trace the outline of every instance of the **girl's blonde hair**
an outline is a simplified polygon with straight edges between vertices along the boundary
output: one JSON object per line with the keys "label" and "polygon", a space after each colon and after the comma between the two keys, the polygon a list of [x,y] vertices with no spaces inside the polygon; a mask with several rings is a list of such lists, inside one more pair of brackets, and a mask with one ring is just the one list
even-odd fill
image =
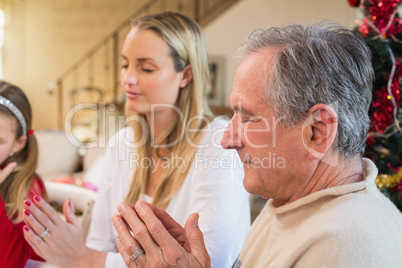
{"label": "girl's blonde hair", "polygon": [[[28,191],[36,174],[35,171],[37,167],[38,151],[38,146],[36,138],[33,134],[27,136],[26,146],[21,150],[15,153],[10,158],[6,159],[4,163],[0,163],[3,167],[12,162],[16,162],[17,164],[13,171],[0,185],[0,196],[1,196],[6,208],[8,217],[13,223],[17,223],[22,220],[23,202],[26,199]],[[20,111],[25,118],[26,124],[27,132],[31,131],[32,117],[31,107],[27,98],[21,89],[16,86],[4,81],[0,81],[0,95],[11,101]],[[0,104],[0,115],[12,118],[15,122],[15,139],[17,140],[28,133],[22,133],[22,128],[18,118],[6,107]]]}
{"label": "girl's blonde hair", "polygon": [[[177,109],[182,113],[182,117],[178,116],[168,129],[163,132],[157,140],[151,141],[148,123],[144,114],[130,114],[126,111],[128,115],[139,117],[131,122],[134,132],[134,136],[136,143],[144,139],[143,132],[147,135],[145,143],[136,149],[141,159],[145,158],[150,159],[153,153],[160,157],[158,148],[153,148],[151,144],[168,144],[175,140],[174,145],[167,147],[170,153],[169,157],[163,157],[164,164],[161,172],[153,199],[153,203],[159,207],[165,209],[184,181],[199,143],[202,137],[201,131],[208,123],[212,117],[206,98],[211,86],[205,42],[198,24],[188,17],[178,13],[170,12],[164,12],[143,17],[134,22],[131,26],[141,30],[149,30],[153,31],[166,41],[170,49],[170,54],[173,60],[176,71],[181,72],[190,64],[194,80],[179,92]],[[145,193],[150,175],[151,167],[142,167],[134,170],[131,186],[125,201],[134,204],[140,197],[141,193]],[[181,161],[185,161],[186,165],[177,162],[179,156]],[[198,131],[185,131],[189,129]]]}

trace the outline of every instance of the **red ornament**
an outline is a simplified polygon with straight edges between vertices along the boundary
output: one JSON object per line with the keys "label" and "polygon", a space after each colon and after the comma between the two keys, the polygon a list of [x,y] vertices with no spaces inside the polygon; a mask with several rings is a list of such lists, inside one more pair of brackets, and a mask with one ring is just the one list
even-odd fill
{"label": "red ornament", "polygon": [[385,36],[391,34],[395,35],[401,31],[401,23],[400,18],[394,17],[388,29],[389,22],[392,18],[392,14],[396,11],[397,0],[382,0],[378,1],[370,0],[371,5],[368,9],[368,17],[373,23],[380,32]]}
{"label": "red ornament", "polygon": [[402,181],[401,179],[393,189],[393,191],[397,192],[398,191],[402,191]]}
{"label": "red ornament", "polygon": [[[401,108],[402,104],[402,96],[399,82],[402,77],[402,61],[396,59],[395,62],[396,67],[391,85],[392,98],[389,94],[388,90],[386,86],[384,86],[374,92],[373,98],[372,105],[373,112],[371,120],[371,131],[375,131],[381,133],[391,124],[394,122],[393,114],[393,110]],[[395,103],[397,107],[394,107],[394,103]]]}
{"label": "red ornament", "polygon": [[376,144],[376,142],[374,138],[372,137],[368,137],[366,141],[367,146],[372,147]]}
{"label": "red ornament", "polygon": [[348,0],[348,2],[351,6],[356,7],[358,7],[360,4],[360,0]]}
{"label": "red ornament", "polygon": [[369,21],[366,17],[361,23],[359,27],[359,31],[362,35],[362,36],[366,37],[370,34],[375,34],[374,30],[369,25]]}
{"label": "red ornament", "polygon": [[[393,118],[393,105],[389,96],[387,88],[384,86],[374,92],[373,100],[372,104],[373,112],[371,120],[371,130],[379,133],[383,133],[383,132],[389,125],[393,123],[394,119]],[[395,99],[395,94],[394,97]]]}

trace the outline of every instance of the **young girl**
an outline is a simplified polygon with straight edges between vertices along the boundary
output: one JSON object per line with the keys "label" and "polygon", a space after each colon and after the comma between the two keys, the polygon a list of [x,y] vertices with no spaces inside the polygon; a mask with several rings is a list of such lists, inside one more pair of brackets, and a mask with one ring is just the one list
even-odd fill
{"label": "young girl", "polygon": [[[248,196],[242,185],[243,171],[236,152],[222,149],[220,141],[228,122],[221,119],[214,119],[209,110],[206,99],[207,93],[210,88],[210,77],[205,43],[199,27],[192,19],[178,13],[166,12],[143,17],[135,22],[124,43],[122,53],[121,83],[126,93],[126,107],[131,124],[112,137],[107,150],[98,197],[93,210],[90,232],[85,245],[81,229],[74,218],[72,207],[65,204],[67,224],[62,222],[45,202],[34,200],[34,204],[25,207],[32,212],[30,216],[24,215],[24,219],[31,228],[25,232],[26,238],[41,254],[48,261],[64,267],[125,267],[116,244],[117,234],[112,225],[112,216],[117,213],[117,205],[123,201],[133,204],[139,199],[147,201],[165,210],[183,226],[189,214],[196,212],[200,215],[200,227],[204,233],[213,267],[230,267],[240,252],[250,224]],[[38,237],[46,228],[51,231],[42,240]],[[44,212],[38,213],[37,206]]]}
{"label": "young girl", "polygon": [[46,193],[42,180],[35,172],[37,166],[38,152],[38,148],[36,139],[31,128],[32,117],[31,112],[31,108],[27,98],[21,89],[4,81],[0,81],[0,230],[2,237],[0,240],[0,267],[23,267],[28,259],[32,259],[41,260],[24,238],[23,233],[23,228],[22,213],[30,213],[23,209],[23,203],[25,198],[27,204],[32,201],[34,195],[45,197]]}

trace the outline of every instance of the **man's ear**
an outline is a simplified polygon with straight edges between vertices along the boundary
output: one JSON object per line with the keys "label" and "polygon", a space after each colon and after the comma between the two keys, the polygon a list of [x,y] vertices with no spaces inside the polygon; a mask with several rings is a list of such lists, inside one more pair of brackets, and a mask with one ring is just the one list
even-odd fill
{"label": "man's ear", "polygon": [[336,138],[337,134],[338,122],[337,115],[333,108],[328,105],[324,104],[315,104],[308,112],[308,117],[303,126],[302,134],[303,138],[303,143],[306,149],[308,150],[310,159],[322,159],[325,155],[328,150],[333,144]]}
{"label": "man's ear", "polygon": [[184,88],[193,81],[193,75],[191,65],[187,65],[182,72],[183,72],[183,76],[180,82],[180,88]]}
{"label": "man's ear", "polygon": [[15,142],[13,148],[13,154],[18,152],[22,150],[25,146],[27,141],[27,136],[25,135],[23,136],[22,136],[17,140]]}

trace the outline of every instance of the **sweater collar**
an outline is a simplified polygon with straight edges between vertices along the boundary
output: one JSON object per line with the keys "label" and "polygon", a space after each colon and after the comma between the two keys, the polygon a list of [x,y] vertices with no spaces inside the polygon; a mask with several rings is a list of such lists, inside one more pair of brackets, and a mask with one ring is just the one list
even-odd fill
{"label": "sweater collar", "polygon": [[267,201],[266,208],[272,214],[276,215],[288,212],[292,210],[300,208],[302,206],[310,204],[316,201],[321,198],[330,196],[334,197],[343,195],[354,192],[360,191],[372,186],[376,187],[374,182],[378,174],[378,170],[374,163],[370,160],[366,158],[363,158],[363,171],[364,180],[356,183],[347,184],[329,188],[319,191],[315,192],[297,200],[279,207],[274,207],[272,199]]}

